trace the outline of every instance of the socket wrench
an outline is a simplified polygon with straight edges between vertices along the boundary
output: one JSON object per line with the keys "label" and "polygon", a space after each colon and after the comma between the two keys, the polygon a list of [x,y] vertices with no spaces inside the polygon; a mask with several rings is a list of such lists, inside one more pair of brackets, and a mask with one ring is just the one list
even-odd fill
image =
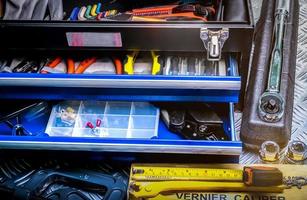
{"label": "socket wrench", "polygon": [[285,26],[289,18],[290,0],[277,0],[276,3],[275,17],[274,26],[274,31],[272,40],[274,45],[272,51],[269,69],[268,81],[266,90],[261,96],[259,100],[258,111],[259,117],[264,121],[272,123],[279,121],[283,117],[284,111],[284,100],[280,93],[280,88],[281,76],[283,61],[283,41],[285,33]]}

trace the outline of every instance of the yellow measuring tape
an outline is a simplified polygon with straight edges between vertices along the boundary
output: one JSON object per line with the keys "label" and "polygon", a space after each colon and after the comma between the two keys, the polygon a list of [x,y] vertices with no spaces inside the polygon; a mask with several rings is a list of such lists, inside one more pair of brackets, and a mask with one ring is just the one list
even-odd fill
{"label": "yellow measuring tape", "polygon": [[244,181],[244,174],[243,170],[233,169],[205,168],[174,165],[164,165],[154,164],[150,165],[142,164],[134,164],[131,168],[129,187],[129,194],[131,199],[147,199],[154,198],[161,194],[179,191],[184,192],[184,191],[219,192],[221,191],[226,192],[236,191],[234,192],[282,192],[284,188],[280,185],[274,186],[247,186]]}
{"label": "yellow measuring tape", "polygon": [[148,166],[136,166],[138,165],[132,167],[131,175],[131,179],[140,181],[145,180],[162,180],[166,181],[173,180],[183,180],[189,181],[187,180],[208,181],[243,181],[243,171],[234,169],[218,169],[204,168],[174,167],[170,168],[166,167]]}

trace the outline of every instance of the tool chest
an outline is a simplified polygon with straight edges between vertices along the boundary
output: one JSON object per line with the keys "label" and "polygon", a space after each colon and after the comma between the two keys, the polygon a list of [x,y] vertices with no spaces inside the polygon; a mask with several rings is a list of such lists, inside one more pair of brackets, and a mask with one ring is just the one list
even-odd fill
{"label": "tool chest", "polygon": [[[214,14],[205,17],[192,16],[198,20],[190,20],[191,16],[172,15],[168,18],[153,19],[142,13],[151,12],[143,8],[165,5],[174,5],[177,1],[164,1],[144,2],[139,0],[127,1],[123,0],[106,2],[99,12],[112,15],[111,9],[123,14],[97,19],[91,11],[99,9],[99,1],[63,1],[63,16],[59,19],[51,16],[40,19],[20,15],[16,12],[5,14],[0,22],[1,59],[2,63],[0,77],[0,99],[9,105],[28,100],[46,100],[49,110],[33,120],[26,117],[20,117],[25,129],[32,133],[19,134],[5,123],[0,125],[0,146],[4,149],[31,149],[117,152],[140,153],[209,154],[239,156],[243,145],[235,138],[234,115],[234,104],[243,99],[247,78],[254,26],[250,0],[223,1],[217,0],[200,1],[200,5],[205,6],[207,12],[214,8]],[[162,119],[162,111],[158,122],[156,135],[150,138],[134,137],[130,134],[116,138],[113,128],[108,128],[108,137],[65,137],[61,135],[49,135],[45,133],[52,106],[66,101],[91,102],[118,102],[136,104],[140,102],[148,102],[161,110],[164,104],[172,105],[180,103],[205,104],[217,113],[225,136],[224,140],[198,140],[188,139],[172,132]],[[84,16],[92,14],[92,16],[85,19],[78,17],[76,9],[85,7],[88,11],[84,10]],[[77,73],[87,62],[92,62],[90,67]],[[69,63],[72,59],[74,73],[69,73]],[[14,124],[19,124],[15,116],[10,121]],[[149,59],[150,69],[143,67],[148,65],[145,59]],[[100,69],[101,65],[108,66],[108,70]],[[132,12],[127,19],[127,10]],[[122,61],[119,69],[117,60]],[[139,118],[141,122],[146,123],[144,119]],[[145,128],[139,132],[149,131]],[[37,132],[46,134],[31,134]],[[190,62],[194,63],[191,69]],[[92,5],[89,10],[87,5]]]}
{"label": "tool chest", "polygon": [[[77,1],[45,0],[7,0],[5,5],[0,1],[0,13],[1,23],[15,23],[16,27],[30,23],[32,27],[26,27],[29,33],[38,26],[40,30],[31,40],[50,33],[57,35],[53,43],[37,38],[37,44],[26,46],[27,41],[22,40],[22,44],[11,43],[0,49],[0,170],[0,192],[3,199],[143,199],[303,199],[307,183],[306,170],[303,166],[307,161],[307,148],[300,125],[304,126],[304,104],[295,104],[293,134],[289,142],[291,124],[298,17],[300,12],[300,32],[304,32],[305,5],[299,13],[299,0],[250,1],[240,0],[180,0],[176,2],[171,0],[142,1],[138,0]],[[239,12],[250,9],[251,4],[262,4],[261,16],[254,29],[251,12]],[[196,24],[202,24],[200,39],[204,49],[200,48],[194,37],[190,40],[180,33],[191,34],[199,28],[190,28]],[[248,25],[255,35],[245,42],[245,27],[233,36],[233,29],[239,25]],[[116,32],[104,31],[107,24],[125,24],[127,32],[114,26]],[[143,41],[141,34],[136,37],[129,35],[147,29],[146,38],[155,38],[154,42]],[[299,82],[296,86],[295,101],[307,99],[300,96],[303,88]],[[173,23],[184,27],[182,33],[179,27],[173,36],[168,35]],[[299,62],[296,80],[303,81],[304,76]],[[51,32],[50,25],[63,25],[62,32],[57,29]],[[299,46],[298,61],[303,61],[304,52]],[[252,52],[243,50],[242,46],[253,47]],[[304,36],[300,35],[298,39],[304,45]],[[154,30],[163,32],[158,38]],[[46,32],[42,25],[46,25],[50,32]],[[228,162],[238,162],[242,164],[225,164]],[[237,139],[239,128],[241,141]]]}

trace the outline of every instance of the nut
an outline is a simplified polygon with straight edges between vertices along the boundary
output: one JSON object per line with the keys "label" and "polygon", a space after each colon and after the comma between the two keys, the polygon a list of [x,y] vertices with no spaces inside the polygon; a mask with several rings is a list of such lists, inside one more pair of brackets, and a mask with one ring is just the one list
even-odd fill
{"label": "nut", "polygon": [[275,162],[279,160],[280,158],[280,148],[279,146],[276,142],[272,141],[265,141],[261,146],[261,148],[259,152],[260,154],[260,159],[266,162]]}
{"label": "nut", "polygon": [[306,158],[307,147],[306,144],[301,141],[293,141],[289,143],[287,152],[286,156],[290,159],[294,161],[304,161]]}

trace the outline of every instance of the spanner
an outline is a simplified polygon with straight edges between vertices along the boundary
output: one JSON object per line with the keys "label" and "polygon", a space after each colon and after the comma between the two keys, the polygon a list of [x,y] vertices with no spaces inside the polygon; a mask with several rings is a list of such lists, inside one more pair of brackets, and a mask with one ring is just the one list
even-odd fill
{"label": "spanner", "polygon": [[280,93],[280,86],[283,58],[283,41],[285,33],[285,26],[289,18],[290,0],[277,0],[276,3],[275,17],[273,38],[273,42],[274,46],[272,51],[269,69],[268,82],[266,90],[261,96],[259,100],[258,110],[259,116],[264,121],[273,123],[279,121],[283,117],[284,111],[284,100]]}

